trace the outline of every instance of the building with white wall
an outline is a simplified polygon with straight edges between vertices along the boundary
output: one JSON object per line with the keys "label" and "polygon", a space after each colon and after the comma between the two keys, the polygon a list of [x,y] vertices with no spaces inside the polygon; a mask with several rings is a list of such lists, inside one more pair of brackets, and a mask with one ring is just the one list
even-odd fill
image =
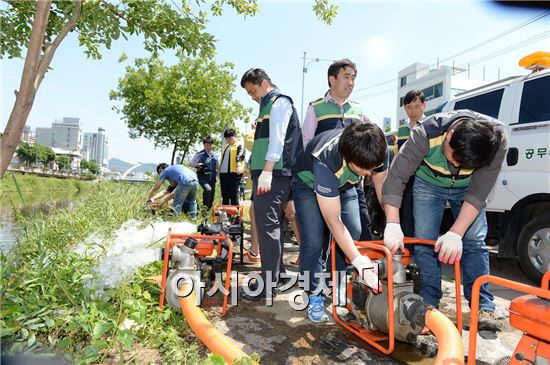
{"label": "building with white wall", "polygon": [[25,125],[22,133],[20,141],[22,142],[26,142],[32,144],[36,143],[35,142],[35,136],[32,131],[31,126],[27,125]]}
{"label": "building with white wall", "polygon": [[51,146],[52,142],[52,130],[51,128],[41,127],[37,127],[35,133],[35,139],[36,143],[44,145]]}
{"label": "building with white wall", "polygon": [[71,151],[80,151],[82,144],[82,131],[79,118],[72,118],[64,117],[61,122],[57,121],[52,123],[51,134],[52,134],[50,146]]}
{"label": "building with white wall", "polygon": [[109,140],[104,128],[100,127],[97,133],[86,132],[83,136],[82,159],[95,161],[99,166],[108,166],[108,154]]}
{"label": "building with white wall", "polygon": [[403,100],[406,94],[411,90],[422,90],[426,99],[426,103],[425,116],[435,113],[437,107],[457,94],[483,85],[487,82],[468,79],[463,69],[454,68],[450,66],[439,66],[438,68],[430,69],[429,65],[417,62],[403,69],[398,73],[397,112],[397,125],[407,120],[407,116],[403,107]]}

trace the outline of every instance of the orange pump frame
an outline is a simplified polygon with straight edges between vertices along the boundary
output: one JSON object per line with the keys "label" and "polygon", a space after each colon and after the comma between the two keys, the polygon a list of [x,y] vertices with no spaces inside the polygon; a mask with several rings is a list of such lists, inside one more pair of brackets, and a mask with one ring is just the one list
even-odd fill
{"label": "orange pump frame", "polygon": [[225,210],[228,216],[230,216],[239,215],[242,219],[244,212],[243,207],[240,205],[225,205],[217,204],[213,207],[212,212],[212,216],[214,220],[215,223],[217,219],[216,212],[223,210]]}
{"label": "orange pump frame", "polygon": [[[198,240],[195,256],[199,256],[207,257],[213,255],[215,246],[218,254],[222,252],[222,241],[227,241],[229,246],[228,250],[227,261],[226,276],[224,286],[225,291],[223,300],[222,315],[226,314],[228,303],[228,299],[230,292],[231,271],[232,265],[233,243],[231,239],[226,234],[214,235],[184,234],[172,233],[170,229],[167,234],[163,262],[163,268],[161,282],[161,291],[159,301],[159,306],[161,310],[164,308],[164,304],[166,291],[166,283],[168,274],[169,258],[169,254],[174,245],[183,245],[186,239],[191,238]],[[217,240],[217,244],[213,242]]]}
{"label": "orange pump frame", "polygon": [[[237,215],[241,218],[241,223],[243,219],[244,211],[243,206],[239,205],[227,205],[217,204],[213,206],[212,212],[213,222],[215,223],[219,222],[219,217],[215,214],[219,211],[225,210],[226,214],[230,217]],[[243,260],[244,248],[243,242],[240,242],[239,247],[240,258],[238,263],[243,264]],[[243,236],[242,241],[245,240]]]}
{"label": "orange pump frame", "polygon": [[[333,305],[332,311],[335,321],[352,333],[381,352],[387,355],[391,354],[395,348],[395,339],[394,316],[393,294],[394,290],[393,279],[393,265],[391,252],[383,246],[383,240],[375,240],[362,242],[354,241],[361,254],[366,256],[373,260],[385,257],[387,265],[386,270],[388,273],[388,289],[386,294],[388,297],[388,335],[368,330],[355,323],[349,323],[340,318],[336,310],[336,306]],[[461,298],[461,274],[460,261],[454,262],[456,299]],[[462,319],[461,300],[456,300],[457,328],[460,334],[462,333]],[[405,237],[404,244],[412,244],[435,245],[435,241],[418,239]],[[332,254],[331,264],[333,276],[335,278],[336,268],[336,248],[337,244],[333,239],[331,250]],[[409,250],[405,249],[402,258],[403,265],[408,265],[410,258]],[[337,286],[333,284],[333,298],[337,298]],[[383,346],[378,343],[388,341],[388,347]],[[348,288],[347,292],[349,298],[351,291],[348,284]],[[348,302],[347,307],[351,313],[351,306]]]}
{"label": "orange pump frame", "polygon": [[[540,288],[489,275],[485,275],[478,278],[474,283],[472,291],[471,309],[470,330],[468,353],[468,365],[472,365],[476,363],[478,320],[479,300],[481,284],[489,283],[539,297],[550,301],[550,292],[549,288],[550,278],[550,270],[543,275]],[[537,355],[550,359],[550,344],[542,339],[537,339],[528,332],[524,331],[524,335],[518,344],[514,352],[514,355],[521,352],[532,354],[536,351]],[[522,320],[520,316],[516,316],[519,323],[525,322],[523,327],[527,330],[531,325],[524,319]],[[523,362],[518,360],[514,357],[512,357],[510,364],[522,364]],[[539,325],[546,325],[540,322]],[[526,297],[524,296],[515,299]]]}

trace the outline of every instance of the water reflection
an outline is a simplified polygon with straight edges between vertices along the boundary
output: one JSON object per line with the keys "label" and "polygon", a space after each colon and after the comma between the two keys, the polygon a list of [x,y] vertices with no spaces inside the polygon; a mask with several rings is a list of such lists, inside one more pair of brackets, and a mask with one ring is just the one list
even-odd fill
{"label": "water reflection", "polygon": [[16,222],[17,215],[28,216],[41,213],[48,214],[63,209],[72,209],[74,206],[79,193],[75,191],[67,192],[43,192],[39,193],[25,192],[20,195],[17,193],[3,193],[0,197],[0,249],[3,254],[7,254],[13,245],[20,237],[22,233],[22,226]]}

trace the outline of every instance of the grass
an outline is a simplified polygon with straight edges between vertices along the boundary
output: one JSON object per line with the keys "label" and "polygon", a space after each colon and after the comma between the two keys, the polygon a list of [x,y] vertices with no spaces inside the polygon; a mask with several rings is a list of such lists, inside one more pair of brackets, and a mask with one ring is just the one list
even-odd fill
{"label": "grass", "polygon": [[[20,218],[24,233],[7,256],[0,256],[1,294],[0,334],[3,353],[31,352],[53,356],[61,354],[70,361],[79,364],[102,362],[114,353],[118,356],[121,363],[128,361],[124,357],[136,341],[146,347],[159,349],[164,362],[193,364],[204,360],[199,354],[199,344],[186,342],[183,338],[189,331],[183,316],[168,308],[163,311],[158,310],[159,288],[145,279],[149,275],[159,275],[161,262],[153,263],[143,268],[132,278],[115,289],[110,289],[100,298],[84,284],[94,277],[95,258],[82,256],[71,248],[93,233],[108,241],[122,224],[130,219],[148,220],[150,216],[142,205],[150,185],[133,185],[104,182],[90,185],[88,193],[78,203],[74,211],[61,210],[54,214],[42,214]],[[129,320],[134,324],[131,328],[122,327]]]}
{"label": "grass", "polygon": [[0,181],[0,192],[3,193],[13,192],[11,193],[24,192],[49,191],[81,191],[85,189],[93,183],[74,179],[63,179],[43,177],[29,174],[24,174],[8,172]]}

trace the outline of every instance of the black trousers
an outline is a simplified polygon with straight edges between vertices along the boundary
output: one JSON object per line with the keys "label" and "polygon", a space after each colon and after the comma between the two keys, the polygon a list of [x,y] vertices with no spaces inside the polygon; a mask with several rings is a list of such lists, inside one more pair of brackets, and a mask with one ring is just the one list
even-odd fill
{"label": "black trousers", "polygon": [[239,186],[242,175],[238,175],[234,173],[219,173],[222,199],[222,205],[239,205]]}
{"label": "black trousers", "polygon": [[400,221],[403,233],[405,237],[414,237],[414,228],[413,205],[413,188],[415,177],[413,174],[410,178],[406,185],[405,189],[403,193],[402,201],[400,211]]}
{"label": "black trousers", "polygon": [[276,284],[281,279],[280,275],[286,271],[283,262],[284,236],[284,214],[283,207],[288,200],[290,196],[292,177],[288,176],[273,176],[271,189],[267,194],[257,195],[258,176],[253,176],[253,198],[255,222],[258,233],[259,242],[261,257],[261,265],[262,277],[265,283],[269,280]]}
{"label": "black trousers", "polygon": [[[205,182],[199,182],[200,185],[203,191],[202,196],[202,202],[203,206],[207,207],[209,211],[212,207],[215,194],[216,186],[216,181],[214,180],[215,181]],[[210,186],[210,190],[209,190],[205,187],[207,184]]]}
{"label": "black trousers", "polygon": [[356,186],[359,207],[359,211],[361,224],[361,233],[359,241],[367,241],[373,239],[371,228],[371,222],[367,203],[364,189],[361,183]]}

